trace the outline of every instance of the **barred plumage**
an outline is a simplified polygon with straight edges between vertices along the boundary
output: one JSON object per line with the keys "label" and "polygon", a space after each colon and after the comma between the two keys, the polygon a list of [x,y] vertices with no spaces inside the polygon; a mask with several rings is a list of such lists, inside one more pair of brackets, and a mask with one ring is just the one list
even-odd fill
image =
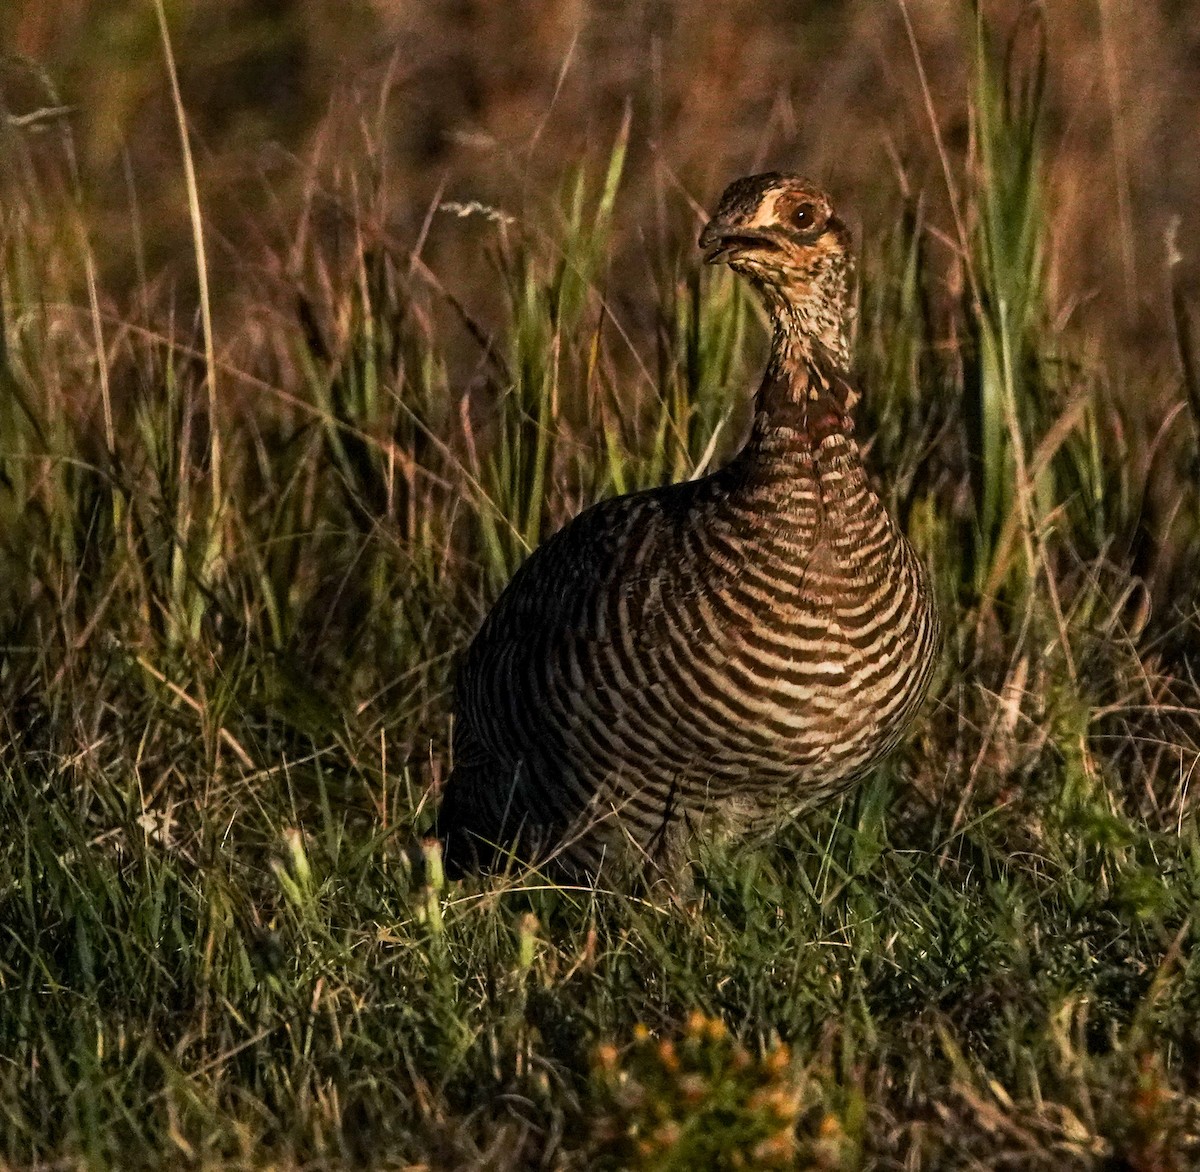
{"label": "barred plumage", "polygon": [[469,649],[457,683],[454,761],[437,823],[450,871],[491,866],[509,853],[523,859],[553,857],[559,873],[594,877],[608,860],[662,860],[702,823],[757,826],[837,795],[898,742],[927,691],[938,639],[938,619],[926,571],[867,481],[854,434],[845,331],[849,236],[823,193],[797,177],[771,173],[734,182],[700,239],[708,262],[724,261],[749,278],[772,314],[774,338],[748,441],[729,465],[702,479],[606,500],[585,511],[536,550],[510,581]]}

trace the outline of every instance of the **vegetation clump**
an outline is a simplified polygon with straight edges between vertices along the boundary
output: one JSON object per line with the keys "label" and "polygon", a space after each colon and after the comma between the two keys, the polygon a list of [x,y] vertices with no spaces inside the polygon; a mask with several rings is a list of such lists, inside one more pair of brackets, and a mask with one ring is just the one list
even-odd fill
{"label": "vegetation clump", "polygon": [[[613,1166],[655,1170],[703,1168],[761,1170],[794,1168],[801,1154],[798,1130],[807,1103],[803,1080],[797,1077],[789,1047],[778,1041],[757,1057],[730,1036],[723,1020],[692,1011],[678,1045],[670,1039],[655,1039],[645,1025],[635,1026],[632,1044],[622,1052],[610,1041],[597,1047],[593,1066],[601,1103],[608,1103],[608,1113],[596,1123],[596,1134],[607,1142]],[[834,1116],[822,1116],[815,1137],[823,1152],[833,1153],[842,1129]],[[815,1167],[839,1167],[841,1161],[822,1159]]]}

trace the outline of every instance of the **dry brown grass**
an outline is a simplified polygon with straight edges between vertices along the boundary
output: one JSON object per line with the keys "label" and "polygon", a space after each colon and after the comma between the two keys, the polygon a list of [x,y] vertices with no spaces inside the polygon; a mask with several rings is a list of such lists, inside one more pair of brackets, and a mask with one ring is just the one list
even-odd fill
{"label": "dry brown grass", "polygon": [[[328,175],[369,153],[380,160],[378,212],[400,241],[415,240],[435,193],[507,204],[545,187],[582,153],[605,154],[627,106],[633,111],[631,180],[623,190],[623,287],[636,297],[643,235],[664,239],[663,176],[703,204],[734,174],[770,165],[801,170],[830,184],[871,232],[893,221],[898,192],[920,190],[947,231],[940,170],[900,5],[870,0],[842,4],[747,0],[666,3],[535,0],[437,0],[419,5],[382,0],[347,8],[316,0],[189,0],[173,9],[185,105],[194,133],[219,285],[229,294],[278,242],[271,238]],[[1004,33],[1041,12],[1050,49],[1046,121],[1051,237],[1050,300],[1059,317],[1121,339],[1137,357],[1172,363],[1164,237],[1177,216],[1182,287],[1194,292],[1200,280],[1200,153],[1193,95],[1200,90],[1200,11],[1191,6],[1086,0],[1042,6],[992,0],[983,6],[1002,56]],[[182,171],[152,7],[11,0],[0,19],[2,43],[45,68],[69,104],[107,287],[130,292],[138,280],[129,201],[135,191],[150,277],[171,273],[191,247],[181,208]],[[966,102],[971,23],[968,11],[938,0],[909,0],[908,7],[952,166],[963,167],[973,130]],[[436,222],[426,249],[466,301],[485,295],[490,274],[458,223]],[[21,64],[7,62],[0,96],[16,115],[46,104],[49,97]],[[953,248],[942,263],[953,281]]]}

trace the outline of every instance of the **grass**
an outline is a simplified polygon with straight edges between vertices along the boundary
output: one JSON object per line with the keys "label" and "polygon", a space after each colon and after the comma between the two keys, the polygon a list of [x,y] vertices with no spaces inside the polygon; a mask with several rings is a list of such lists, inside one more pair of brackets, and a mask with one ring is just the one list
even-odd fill
{"label": "grass", "polygon": [[[756,309],[726,274],[699,274],[682,214],[673,247],[645,257],[648,320],[639,322],[605,293],[630,123],[605,160],[565,178],[562,197],[461,221],[489,255],[504,311],[489,331],[450,281],[379,231],[367,164],[342,163],[324,195],[343,211],[333,238],[296,228],[286,293],[250,308],[254,355],[178,317],[71,304],[69,273],[94,267],[78,232],[53,237],[58,212],[19,128],[10,128],[0,267],[0,986],[0,1160],[13,1168],[1104,1168],[1164,1172],[1200,1161],[1200,966],[1196,952],[1200,851],[1190,785],[1200,754],[1197,492],[1185,471],[1197,452],[1180,380],[1138,371],[1126,383],[1046,325],[1036,49],[1028,85],[1006,92],[981,28],[971,156],[954,175],[963,295],[941,295],[923,203],[914,196],[889,235],[864,244],[856,351],[872,458],[884,492],[933,566],[949,620],[939,695],[913,742],[848,800],[760,843],[711,846],[698,861],[695,898],[681,903],[550,887],[531,874],[478,884],[417,883],[407,853],[445,773],[451,664],[496,591],[536,540],[595,497],[695,473],[735,443],[763,344]],[[1130,405],[1167,396],[1169,426],[1141,428]]]}

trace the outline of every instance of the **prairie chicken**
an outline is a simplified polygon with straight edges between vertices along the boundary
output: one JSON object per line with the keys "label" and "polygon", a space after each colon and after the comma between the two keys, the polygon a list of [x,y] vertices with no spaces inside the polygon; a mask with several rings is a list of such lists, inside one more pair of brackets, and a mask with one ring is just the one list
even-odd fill
{"label": "prairie chicken", "polygon": [[703,478],[601,501],[581,514],[532,553],[504,590],[468,649],[456,685],[453,761],[437,823],[449,873],[491,868],[509,858],[550,861],[555,873],[586,880],[614,863],[663,864],[703,825],[745,832],[836,796],[898,743],[928,690],[940,628],[927,572],[868,483],[854,434],[846,329],[849,235],[824,193],[796,176],[768,172],[731,184],[699,240],[706,263],[725,263],[748,279],[771,314],[774,336],[747,443],[727,466]]}

